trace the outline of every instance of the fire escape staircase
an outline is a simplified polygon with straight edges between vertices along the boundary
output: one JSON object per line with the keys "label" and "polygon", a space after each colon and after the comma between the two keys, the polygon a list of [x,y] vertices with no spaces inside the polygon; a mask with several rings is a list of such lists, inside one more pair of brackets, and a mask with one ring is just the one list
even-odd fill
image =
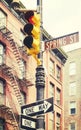
{"label": "fire escape staircase", "polygon": [[9,31],[6,27],[2,27],[0,30],[2,33],[7,39],[10,43],[10,45],[12,49],[13,53],[15,56],[17,63],[19,66],[19,70],[21,70],[22,66],[22,61],[21,63],[22,59],[19,51],[17,44],[12,37],[12,35],[11,31]]}
{"label": "fire escape staircase", "polygon": [[[3,72],[3,74],[9,77],[11,83],[11,87],[12,86],[16,96],[18,102],[20,106],[23,105],[22,97],[21,94],[20,90],[18,86],[18,84],[16,80],[16,78],[13,73],[12,69],[5,64],[1,65],[3,66],[0,66],[2,68]],[[3,36],[5,36],[9,41],[12,48],[14,54],[17,60],[17,64],[18,62],[20,69],[22,66],[21,61],[20,54],[16,45],[16,44],[11,36],[12,33],[7,29],[4,27],[5,28],[1,28],[0,31],[2,32]],[[4,111],[5,111],[8,116],[8,118],[11,122],[14,129],[15,130],[19,130],[19,128],[16,120],[13,112],[12,109],[7,107],[8,106],[3,105],[1,106],[0,104],[0,109]]]}
{"label": "fire escape staircase", "polygon": [[[21,55],[19,50],[20,48],[19,49],[17,44],[12,37],[12,35],[11,31],[9,31],[6,27],[2,27],[1,29],[0,27],[0,30],[5,38],[9,41],[11,47],[14,55],[16,59],[17,63],[19,67],[19,71],[21,71],[23,64],[22,65],[22,60]],[[22,78],[24,79],[20,80],[22,83],[23,84],[27,85],[26,84],[28,85],[26,86],[30,86],[33,85],[32,80],[31,82],[32,77],[31,79]],[[24,52],[25,54],[25,51]]]}
{"label": "fire escape staircase", "polygon": [[[18,102],[20,106],[23,105],[23,101],[21,95],[20,90],[17,83],[16,78],[13,73],[11,68],[4,64],[1,66],[0,67],[1,69],[2,67],[2,71],[3,75],[7,76],[9,78],[11,85],[13,89]],[[6,118],[7,116],[6,120],[9,120],[13,127],[13,130],[19,130],[19,127],[17,122],[13,111],[12,108],[9,107],[2,104],[1,106],[0,104],[0,109],[2,112],[4,116],[6,112]]]}
{"label": "fire escape staircase", "polygon": [[[7,122],[8,122],[13,126],[12,130],[19,130],[19,126],[16,119],[12,109],[11,108],[4,105],[0,105],[0,111],[2,114],[2,115]],[[4,115],[5,116],[3,116],[3,115]]]}
{"label": "fire escape staircase", "polygon": [[13,73],[12,68],[8,67],[7,65],[3,64],[2,67],[4,75],[8,76],[12,87],[13,87],[14,92],[20,106],[24,104],[23,103],[20,90],[18,84],[16,80],[16,78]]}

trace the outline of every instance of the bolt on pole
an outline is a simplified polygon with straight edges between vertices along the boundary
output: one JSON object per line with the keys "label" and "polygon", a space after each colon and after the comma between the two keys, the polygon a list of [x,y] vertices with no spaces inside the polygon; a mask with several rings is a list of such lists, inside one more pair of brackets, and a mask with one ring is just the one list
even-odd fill
{"label": "bolt on pole", "polygon": [[[37,13],[41,14],[40,15],[40,52],[39,56],[41,63],[41,65],[38,65],[36,69],[36,83],[37,97],[37,101],[40,100],[44,99],[44,95],[45,81],[45,74],[43,66],[43,57],[42,46],[42,42],[43,38],[42,35],[42,31],[43,25],[42,27],[43,22],[42,17],[42,0],[37,0]],[[45,130],[45,122],[44,119],[45,121],[45,116],[43,115],[38,115],[37,118],[36,126],[36,130]]]}

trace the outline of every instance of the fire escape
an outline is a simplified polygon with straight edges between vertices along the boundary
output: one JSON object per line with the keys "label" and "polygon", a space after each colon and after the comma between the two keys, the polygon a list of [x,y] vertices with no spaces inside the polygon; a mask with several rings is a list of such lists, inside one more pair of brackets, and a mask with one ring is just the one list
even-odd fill
{"label": "fire escape", "polygon": [[[0,67],[0,71],[2,70],[3,75],[9,78],[11,86],[12,87],[16,97],[19,104],[19,106],[23,105],[23,102],[20,90],[16,77],[13,72],[13,69],[5,64],[2,64]],[[0,27],[0,31],[4,39],[5,37],[7,41],[8,40],[13,51],[13,53],[16,59],[18,65],[21,71],[22,65],[21,60],[22,60],[20,52],[16,43],[12,37],[11,33],[12,35],[11,31],[9,31],[6,27],[2,27],[1,29]],[[18,122],[17,122],[12,108],[7,107],[9,106],[4,105],[0,105],[0,112],[2,113],[6,113],[5,115],[5,119],[8,119],[11,123],[13,127],[13,129],[11,130],[19,130],[19,126]],[[27,86],[32,85],[31,81],[28,81],[28,80],[24,78],[24,79],[21,80],[22,83],[27,84]]]}

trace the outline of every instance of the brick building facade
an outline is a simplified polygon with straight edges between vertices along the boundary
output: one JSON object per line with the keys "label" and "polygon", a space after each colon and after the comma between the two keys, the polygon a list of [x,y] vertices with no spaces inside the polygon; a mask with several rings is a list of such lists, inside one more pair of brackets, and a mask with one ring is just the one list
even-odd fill
{"label": "brick building facade", "polygon": [[80,74],[81,66],[81,48],[77,48],[79,49],[69,50],[71,51],[67,52],[68,58],[66,65],[65,63],[64,73],[65,77],[64,75],[64,130],[80,130],[81,128],[81,72]]}

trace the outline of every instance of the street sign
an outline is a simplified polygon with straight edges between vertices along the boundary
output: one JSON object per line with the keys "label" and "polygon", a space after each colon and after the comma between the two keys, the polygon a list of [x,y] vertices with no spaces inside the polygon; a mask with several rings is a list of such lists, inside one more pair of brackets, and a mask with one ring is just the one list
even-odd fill
{"label": "street sign", "polygon": [[29,117],[30,116],[21,115],[21,128],[24,129],[32,130],[36,130],[36,119]]}
{"label": "street sign", "polygon": [[50,50],[61,47],[62,46],[69,45],[67,44],[72,44],[78,42],[79,42],[79,32],[74,32],[76,33],[73,33],[59,37],[52,39],[48,41],[45,41],[44,48],[44,50]]}
{"label": "street sign", "polygon": [[42,114],[53,111],[53,105],[54,107],[53,102],[53,97],[43,100],[38,101],[34,103],[32,103],[27,105],[21,106],[21,113],[24,115],[35,116],[41,114]]}

